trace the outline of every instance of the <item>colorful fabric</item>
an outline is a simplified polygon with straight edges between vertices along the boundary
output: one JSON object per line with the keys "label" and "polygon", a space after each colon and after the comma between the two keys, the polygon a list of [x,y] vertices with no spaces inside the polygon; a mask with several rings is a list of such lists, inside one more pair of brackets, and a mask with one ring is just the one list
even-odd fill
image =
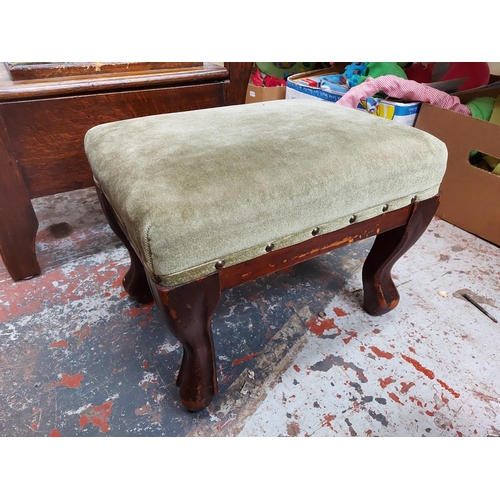
{"label": "colorful fabric", "polygon": [[379,92],[383,92],[390,97],[413,101],[426,102],[442,108],[458,112],[465,115],[471,116],[471,110],[465,105],[461,103],[458,97],[449,95],[447,93],[411,80],[407,80],[393,75],[387,75],[374,78],[368,77],[364,82],[350,89],[337,103],[347,107],[356,108],[361,100],[371,97]]}

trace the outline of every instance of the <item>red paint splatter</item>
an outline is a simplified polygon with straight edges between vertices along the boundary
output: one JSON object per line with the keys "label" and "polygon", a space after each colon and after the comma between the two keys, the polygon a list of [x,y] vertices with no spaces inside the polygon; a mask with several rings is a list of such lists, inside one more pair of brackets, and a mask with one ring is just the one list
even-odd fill
{"label": "red paint splatter", "polygon": [[430,416],[434,416],[434,412],[430,411],[431,410],[426,410],[426,411],[425,413]]}
{"label": "red paint splatter", "polygon": [[380,332],[380,330],[378,329],[374,329],[371,331],[375,334],[379,334]]}
{"label": "red paint splatter", "polygon": [[367,436],[369,436],[374,432],[370,429],[365,432]]}
{"label": "red paint splatter", "polygon": [[100,406],[92,406],[86,409],[81,413],[79,421],[81,428],[90,423],[95,426],[100,428],[101,432],[105,433],[109,431],[109,427],[108,420],[110,416],[113,403],[113,401],[111,400]]}
{"label": "red paint splatter", "polygon": [[30,426],[31,429],[33,430],[37,430],[38,426],[36,423],[32,423]]}
{"label": "red paint splatter", "polygon": [[[16,287],[12,294],[12,299],[8,308],[0,308],[0,323],[7,322],[27,314],[36,314],[45,309],[47,302],[62,304],[67,304],[76,299],[81,299],[94,293],[93,287],[87,286],[82,286],[82,283],[99,281],[102,275],[110,280],[116,276],[124,274],[128,266],[116,266],[105,273],[99,272],[102,264],[94,266],[76,266],[72,275],[59,269],[45,275],[41,275],[35,280],[20,281],[16,283]],[[91,234],[82,230],[79,234],[83,237]],[[64,283],[66,287],[59,287],[58,283]],[[67,279],[78,276],[79,279]],[[42,235],[42,230],[38,236]]]}
{"label": "red paint splatter", "polygon": [[333,309],[335,313],[338,317],[346,316],[349,314],[340,308],[334,307],[334,309]]}
{"label": "red paint splatter", "polygon": [[384,379],[379,379],[379,383],[382,388],[385,388],[390,384],[395,382],[395,380],[390,377],[388,377]]}
{"label": "red paint splatter", "polygon": [[144,361],[142,365],[145,370],[148,366],[148,365],[147,361]]}
{"label": "red paint splatter", "polygon": [[370,348],[374,354],[375,354],[379,357],[384,357],[382,358],[390,359],[394,357],[395,356],[391,353],[383,351],[374,346],[371,346]]}
{"label": "red paint splatter", "polygon": [[126,311],[124,311],[124,314],[129,316],[131,317],[135,317],[141,314],[147,313],[148,314],[150,313],[153,306],[153,303],[151,303],[140,307],[136,307]]}
{"label": "red paint splatter", "polygon": [[457,430],[456,433],[457,433],[458,437],[463,437],[463,433]]}
{"label": "red paint splatter", "polygon": [[400,392],[403,394],[406,394],[410,388],[414,386],[415,384],[412,382],[408,383],[404,382],[401,382],[401,388]]}
{"label": "red paint splatter", "polygon": [[392,400],[402,405],[404,404],[399,400],[399,397],[395,394],[391,392],[389,392],[388,395]]}
{"label": "red paint splatter", "polygon": [[366,349],[365,346],[360,346],[360,350],[361,352],[365,352]]}
{"label": "red paint splatter", "polygon": [[355,332],[348,332],[349,336],[350,337],[344,338],[341,340],[346,344],[348,344],[352,339],[357,337],[357,333]]}
{"label": "red paint splatter", "polygon": [[61,341],[54,342],[50,344],[50,347],[53,348],[69,348],[68,342],[65,340],[59,340]]}
{"label": "red paint splatter", "polygon": [[248,355],[244,356],[244,357],[233,361],[232,366],[235,366],[242,363],[243,362],[253,358],[260,354],[260,352],[259,352]]}
{"label": "red paint splatter", "polygon": [[61,433],[55,428],[49,432],[49,437],[62,437]]}
{"label": "red paint splatter", "polygon": [[336,417],[335,415],[334,415],[329,414],[325,415],[323,420],[321,422],[322,427],[327,426],[333,430],[331,423]]}
{"label": "red paint splatter", "polygon": [[311,332],[316,335],[322,335],[326,330],[330,330],[336,328],[339,334],[341,332],[340,328],[336,325],[333,318],[322,319],[314,315],[313,315],[310,320],[305,323],[309,328]]}
{"label": "red paint splatter", "polygon": [[299,365],[294,365],[293,367],[296,372],[300,372],[301,371],[299,367],[297,366]]}
{"label": "red paint splatter", "polygon": [[477,430],[474,430],[473,433],[476,434],[478,433]]}
{"label": "red paint splatter", "polygon": [[460,396],[461,395],[449,387],[446,383],[439,379],[437,379],[437,382],[448,391],[456,398],[459,398]]}
{"label": "red paint splatter", "polygon": [[413,347],[409,347],[409,349],[412,353],[416,354],[416,352],[414,348]]}
{"label": "red paint splatter", "polygon": [[442,401],[446,404],[448,404],[449,400],[448,398],[447,398],[443,395],[441,395],[441,397]]}
{"label": "red paint splatter", "polygon": [[418,361],[414,359],[404,355],[402,355],[403,359],[411,364],[419,371],[431,379],[434,379],[435,375],[434,374],[431,370],[427,369],[421,365]]}
{"label": "red paint splatter", "polygon": [[423,403],[415,397],[411,397],[409,398],[412,402],[416,402],[417,406],[424,408],[423,407]]}
{"label": "red paint splatter", "polygon": [[83,381],[84,376],[81,374],[70,375],[66,374],[62,374],[61,376],[61,380],[60,384],[61,386],[65,386],[71,388],[75,388],[80,387],[82,379]]}

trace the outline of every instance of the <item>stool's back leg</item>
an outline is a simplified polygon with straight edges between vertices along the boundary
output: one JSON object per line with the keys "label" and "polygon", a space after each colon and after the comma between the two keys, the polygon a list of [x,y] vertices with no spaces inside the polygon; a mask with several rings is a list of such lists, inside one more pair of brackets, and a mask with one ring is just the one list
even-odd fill
{"label": "stool's back leg", "polygon": [[130,267],[123,280],[123,285],[128,294],[140,303],[152,302],[153,298],[146,276],[146,273],[143,265],[119,224],[113,209],[100,188],[96,186],[97,193],[103,212],[107,219],[110,226],[113,231],[120,239],[128,250],[131,261]]}
{"label": "stool's back leg", "polygon": [[399,302],[399,294],[391,276],[391,269],[398,259],[407,252],[420,237],[428,226],[436,212],[439,202],[439,196],[431,198],[415,204],[411,215],[406,225],[389,230],[377,236],[370,252],[367,257],[363,267],[362,276],[364,292],[364,309],[371,315],[382,315],[395,308]]}
{"label": "stool's back leg", "polygon": [[221,296],[219,275],[216,273],[195,281],[173,288],[164,288],[149,280],[157,304],[162,312],[170,330],[183,346],[183,358],[177,381],[180,391],[180,398],[185,407],[192,411],[198,411],[206,408],[217,393],[216,365],[211,324],[212,315]]}

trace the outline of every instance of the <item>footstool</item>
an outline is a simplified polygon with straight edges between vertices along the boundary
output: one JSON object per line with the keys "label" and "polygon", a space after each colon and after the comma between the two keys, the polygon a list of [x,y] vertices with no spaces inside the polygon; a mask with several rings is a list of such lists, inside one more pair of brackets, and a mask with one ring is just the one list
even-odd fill
{"label": "footstool", "polygon": [[155,300],[169,328],[183,346],[183,358],[177,380],[183,405],[193,412],[207,407],[218,392],[211,318],[222,291],[294,265],[353,242],[377,235],[363,267],[364,308],[370,315],[381,315],[395,308],[400,298],[390,274],[394,263],[418,240],[432,219],[439,203],[439,187],[446,168],[447,152],[444,143],[424,131],[320,100],[282,100],[144,117],[99,125],[86,132],[85,150],[92,169],[100,202],[112,229],[120,237],[130,253],[131,266],[122,283],[129,294],[142,303]]}

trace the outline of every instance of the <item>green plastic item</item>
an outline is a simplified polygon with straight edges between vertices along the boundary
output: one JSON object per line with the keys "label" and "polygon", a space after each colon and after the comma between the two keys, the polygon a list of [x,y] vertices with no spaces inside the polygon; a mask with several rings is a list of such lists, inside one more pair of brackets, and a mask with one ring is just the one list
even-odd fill
{"label": "green plastic item", "polygon": [[255,62],[256,66],[264,73],[267,75],[274,76],[278,78],[285,78],[293,74],[312,70],[316,62]]}
{"label": "green plastic item", "polygon": [[491,97],[479,97],[472,100],[464,104],[471,110],[472,117],[484,120],[489,122],[495,103],[495,99]]}
{"label": "green plastic item", "polygon": [[398,77],[403,78],[407,80],[408,78],[405,72],[398,63],[394,62],[369,62],[367,68],[367,76],[372,78],[376,78],[380,76],[390,75],[394,75]]}

